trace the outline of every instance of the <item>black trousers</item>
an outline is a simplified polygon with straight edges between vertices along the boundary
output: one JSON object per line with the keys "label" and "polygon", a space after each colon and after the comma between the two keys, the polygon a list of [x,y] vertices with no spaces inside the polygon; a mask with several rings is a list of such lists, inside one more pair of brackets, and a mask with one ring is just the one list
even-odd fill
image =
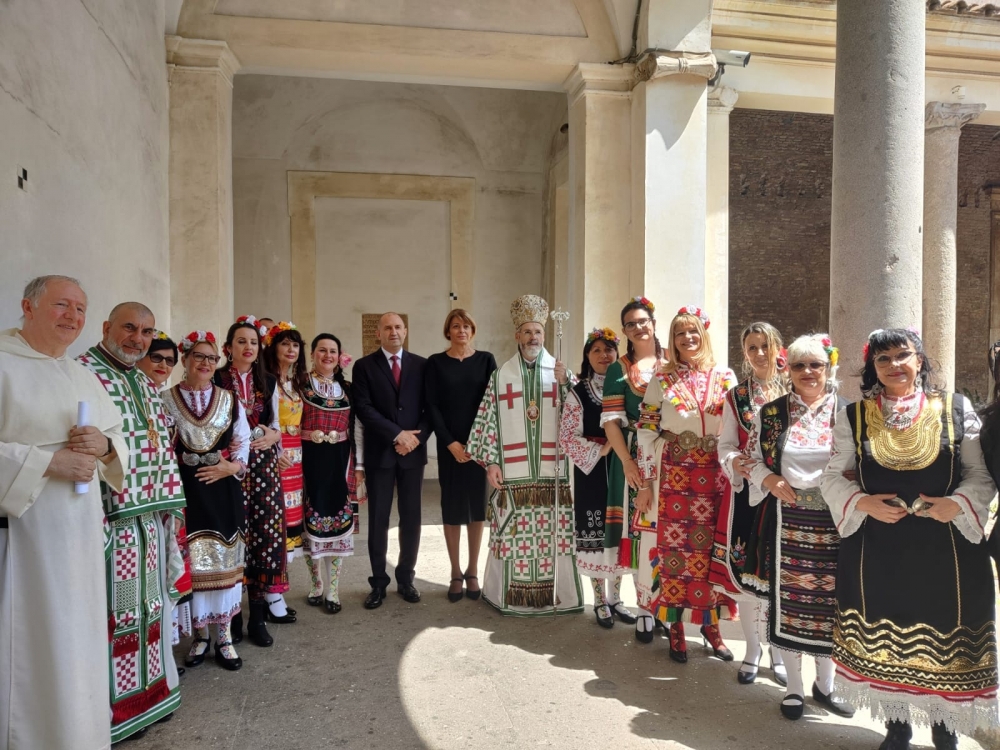
{"label": "black trousers", "polygon": [[421,531],[421,495],[424,466],[406,469],[398,467],[390,468],[366,468],[366,477],[369,507],[368,544],[372,575],[368,580],[372,588],[386,588],[391,580],[386,572],[386,561],[389,527],[394,485],[397,491],[399,523],[398,533],[400,552],[395,571],[396,582],[400,585],[412,583],[419,548]]}

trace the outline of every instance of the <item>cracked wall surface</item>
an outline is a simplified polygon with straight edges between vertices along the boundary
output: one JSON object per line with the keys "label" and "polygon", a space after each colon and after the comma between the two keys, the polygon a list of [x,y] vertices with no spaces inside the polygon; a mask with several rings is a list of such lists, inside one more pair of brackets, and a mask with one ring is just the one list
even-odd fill
{"label": "cracked wall surface", "polygon": [[[168,153],[166,68],[163,58],[163,0],[35,0],[0,4],[0,252],[6,268],[0,276],[0,328],[17,325],[22,288],[29,278],[46,273],[62,273],[79,277],[90,297],[88,324],[71,353],[89,346],[100,336],[100,326],[113,304],[130,298],[151,306],[161,327],[169,326],[167,162]],[[27,169],[26,191],[17,188],[16,168]]]}

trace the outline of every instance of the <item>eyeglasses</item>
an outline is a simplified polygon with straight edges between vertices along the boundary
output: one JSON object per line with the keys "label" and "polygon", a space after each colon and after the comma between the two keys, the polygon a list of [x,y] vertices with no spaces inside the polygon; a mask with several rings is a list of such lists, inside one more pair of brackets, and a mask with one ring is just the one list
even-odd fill
{"label": "eyeglasses", "polygon": [[877,367],[886,367],[892,365],[902,365],[908,362],[917,352],[908,349],[899,353],[894,357],[887,354],[878,355],[873,359]]}
{"label": "eyeglasses", "polygon": [[195,352],[190,355],[194,362],[199,363],[207,362],[213,365],[217,365],[221,358],[217,355],[210,355],[199,352]]}
{"label": "eyeglasses", "polygon": [[642,320],[631,321],[624,323],[624,329],[627,331],[634,331],[640,328],[646,328],[653,322],[651,318],[640,319]]}
{"label": "eyeglasses", "polygon": [[170,367],[176,366],[177,360],[173,357],[168,357],[158,353],[152,353],[147,355],[152,363],[157,364],[166,363]]}
{"label": "eyeglasses", "polygon": [[790,369],[795,372],[803,372],[807,370],[818,371],[825,369],[827,367],[827,363],[823,362],[814,361],[812,362],[795,362],[790,365]]}

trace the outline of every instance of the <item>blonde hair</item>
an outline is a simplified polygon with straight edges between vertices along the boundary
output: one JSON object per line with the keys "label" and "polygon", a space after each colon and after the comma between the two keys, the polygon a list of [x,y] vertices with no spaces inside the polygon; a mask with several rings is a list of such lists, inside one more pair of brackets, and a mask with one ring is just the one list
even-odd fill
{"label": "blonde hair", "polygon": [[675,371],[681,361],[680,353],[675,344],[675,338],[676,328],[680,325],[694,325],[701,339],[700,347],[691,359],[690,366],[700,371],[705,371],[715,367],[716,363],[712,349],[710,337],[700,318],[695,315],[682,313],[675,316],[670,323],[669,332],[670,340],[669,344],[670,360],[664,367],[663,372],[668,373]]}
{"label": "blonde hair", "polygon": [[780,332],[771,324],[763,321],[757,321],[747,325],[741,333],[741,349],[743,354],[742,375],[746,379],[754,374],[753,367],[747,358],[746,349],[746,339],[753,334],[758,334],[764,336],[768,352],[768,366],[763,384],[765,391],[769,394],[779,395],[785,393],[788,388],[786,374],[778,370],[777,361],[780,355],[783,344]]}
{"label": "blonde hair", "polygon": [[456,318],[460,319],[463,323],[468,324],[471,328],[473,337],[476,335],[477,329],[476,323],[470,314],[465,310],[461,308],[455,308],[449,312],[444,322],[443,331],[444,338],[450,341],[450,327]]}

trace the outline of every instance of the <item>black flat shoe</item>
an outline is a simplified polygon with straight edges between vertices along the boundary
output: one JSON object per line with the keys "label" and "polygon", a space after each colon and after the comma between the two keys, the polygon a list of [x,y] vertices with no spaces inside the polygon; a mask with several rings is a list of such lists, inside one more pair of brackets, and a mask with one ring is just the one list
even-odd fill
{"label": "black flat shoe", "polygon": [[233,644],[237,644],[241,643],[244,637],[244,626],[242,610],[236,613],[231,621],[231,635]]}
{"label": "black flat shoe", "polygon": [[386,598],[386,588],[373,588],[363,603],[365,609],[373,610],[381,606]]}
{"label": "black flat shoe", "polygon": [[[599,626],[606,629],[611,629],[614,625],[614,618],[610,613],[611,611],[607,604],[599,604],[594,606],[595,617]],[[608,612],[608,617],[602,617],[602,609]]]}
{"label": "black flat shoe", "polygon": [[[791,720],[797,720],[802,717],[804,710],[804,697],[794,694],[786,695],[780,704],[780,710],[783,716]],[[784,701],[795,701],[796,699],[799,703],[787,703]]]}
{"label": "black flat shoe", "polygon": [[211,640],[200,638],[195,636],[192,646],[196,643],[203,643],[208,644],[205,649],[199,654],[193,656],[189,653],[185,658],[184,662],[186,667],[195,667],[201,665],[204,661],[205,656],[211,644]]}
{"label": "black flat shoe", "polygon": [[[636,623],[635,638],[638,642],[647,644],[652,642],[654,638],[655,621],[653,617],[648,615],[640,615],[637,619]],[[638,626],[640,620],[647,629],[639,631]]]}
{"label": "black flat shoe", "polygon": [[754,683],[759,670],[759,659],[757,664],[743,661],[737,673],[737,679],[739,684],[746,685]]}
{"label": "black flat shoe", "polygon": [[910,740],[912,737],[912,728],[908,722],[891,721],[887,723],[887,733],[885,738],[879,747],[879,750],[910,750]]}
{"label": "black flat shoe", "polygon": [[398,592],[406,602],[410,603],[418,603],[420,600],[420,592],[411,584],[402,584],[398,586]]}
{"label": "black flat shoe", "polygon": [[232,659],[228,658],[223,655],[218,643],[217,642],[215,652],[215,660],[218,665],[230,671],[237,671],[241,669],[243,663],[241,657],[238,656]]}
{"label": "black flat shoe", "polygon": [[323,598],[322,595],[314,596],[311,595],[307,597],[307,601],[308,605],[316,607],[321,606],[323,602]]}
{"label": "black flat shoe", "polygon": [[[449,590],[447,593],[447,597],[448,601],[455,603],[462,600],[465,595],[464,586],[457,592],[453,592]],[[464,584],[464,578],[452,578],[450,583],[461,582]]]}
{"label": "black flat shoe", "polygon": [[117,746],[121,744],[141,739],[141,738],[145,737],[148,732],[149,727],[147,726],[137,730],[137,731],[113,744],[113,746]]}
{"label": "black flat shoe", "polygon": [[178,677],[182,676],[185,674],[186,670],[184,667],[177,667],[177,671]]}
{"label": "black flat shoe", "polygon": [[250,601],[249,614],[249,621],[247,627],[247,633],[250,640],[254,645],[264,648],[269,647],[273,645],[273,640],[266,628],[265,621],[265,615],[266,603],[262,600]]}
{"label": "black flat shoe", "polygon": [[958,737],[956,733],[949,732],[943,723],[937,722],[932,725],[932,740],[936,750],[958,750]]}
{"label": "black flat shoe", "polygon": [[335,614],[340,612],[342,608],[340,601],[324,600],[324,607],[327,614]]}
{"label": "black flat shoe", "polygon": [[[467,587],[465,593],[466,597],[472,600],[478,600],[482,593],[481,589],[472,590]],[[472,580],[476,580],[478,585],[478,578],[475,576],[465,575],[464,578],[465,581]]]}
{"label": "black flat shoe", "polygon": [[636,614],[634,614],[619,601],[608,605],[611,611],[612,615],[623,623],[628,624],[635,624],[637,620]]}
{"label": "black flat shoe", "polygon": [[834,689],[829,695],[823,693],[815,682],[812,687],[812,696],[815,701],[825,707],[830,711],[838,715],[849,718],[855,714],[855,707],[838,695]]}
{"label": "black flat shoe", "polygon": [[265,620],[279,624],[286,624],[295,623],[297,619],[295,612],[289,609],[284,616],[275,616],[270,609],[270,605],[265,605]]}

